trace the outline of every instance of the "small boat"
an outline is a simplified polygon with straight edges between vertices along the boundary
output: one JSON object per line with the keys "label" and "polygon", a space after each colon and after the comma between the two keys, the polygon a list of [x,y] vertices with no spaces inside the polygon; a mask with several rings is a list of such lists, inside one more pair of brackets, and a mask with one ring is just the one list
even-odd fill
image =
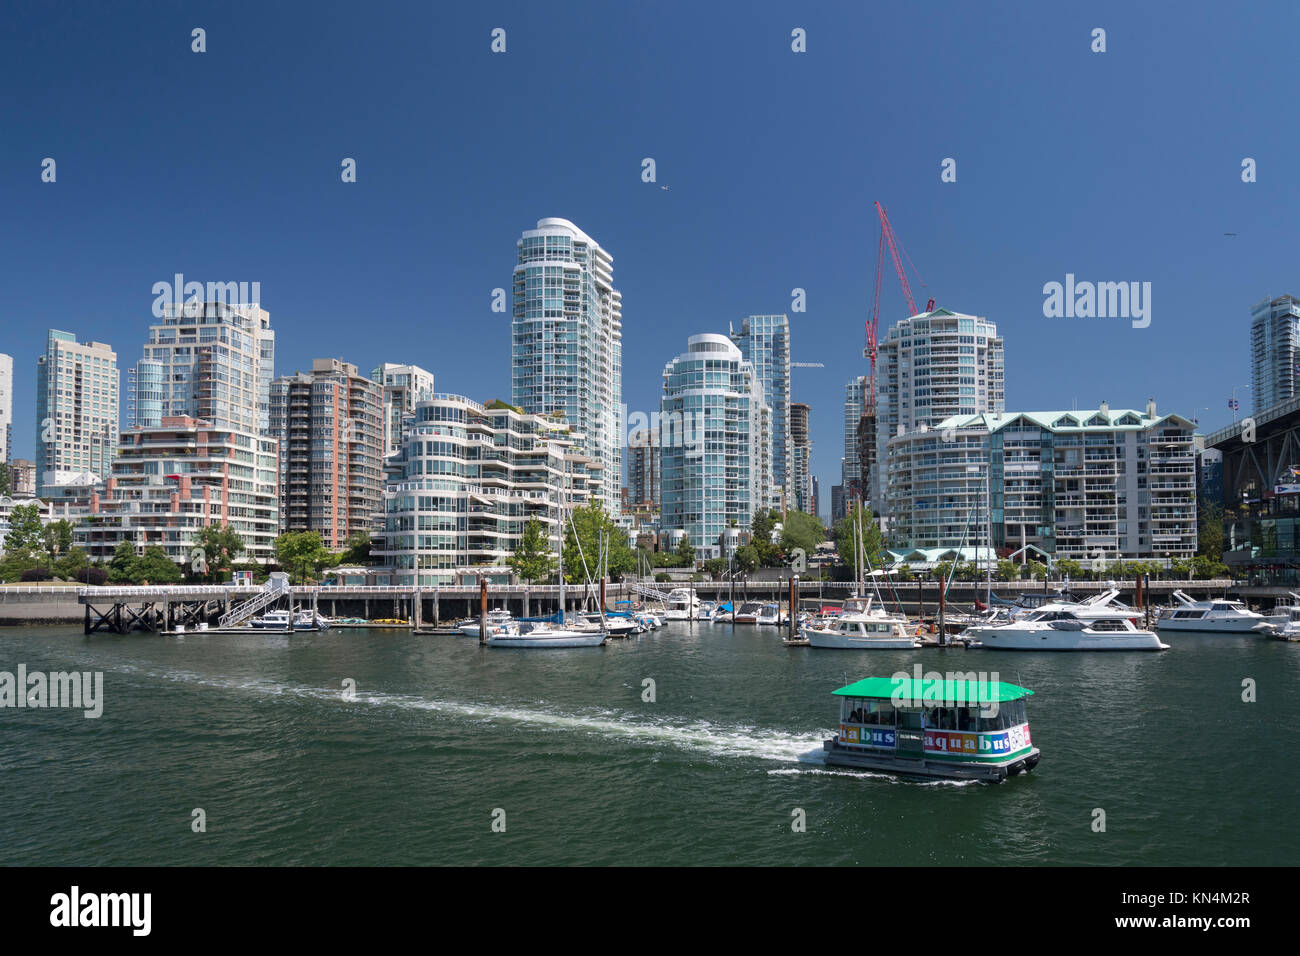
{"label": "small boat", "polygon": [[1159,610],[1156,626],[1158,630],[1207,632],[1212,633],[1255,633],[1271,631],[1272,627],[1266,618],[1250,610],[1244,603],[1226,598],[1197,602],[1180,589],[1172,594],[1179,604]]}
{"label": "small boat", "polygon": [[665,619],[669,621],[687,621],[694,620],[698,615],[700,604],[699,598],[689,588],[675,588],[670,591],[666,599]]}
{"label": "small boat", "polygon": [[[289,626],[290,616],[288,611],[270,611],[256,618],[249,622],[253,628],[261,630],[288,630]],[[298,611],[293,618],[293,626],[295,630],[327,630],[331,625],[330,619],[318,614],[313,617],[312,611]]]}
{"label": "small boat", "polygon": [[1033,747],[1025,707],[1032,690],[996,681],[901,678],[866,678],[833,691],[840,701],[839,734],[823,743],[826,764],[924,778],[970,779],[995,782],[1036,767],[1041,752]]}
{"label": "small boat", "polygon": [[[509,611],[503,608],[489,610],[487,617],[487,624],[488,632],[492,633],[494,629],[501,626],[515,623],[513,617]],[[476,617],[471,617],[456,623],[455,628],[464,636],[476,637],[480,636],[480,620]]]}
{"label": "small boat", "polygon": [[519,622],[499,625],[490,632],[485,642],[487,647],[522,648],[566,648],[599,646],[604,644],[607,636],[605,632],[598,630],[591,631],[566,628],[554,628],[544,622]]}
{"label": "small boat", "polygon": [[810,623],[802,628],[800,634],[815,648],[842,649],[910,649],[922,646],[920,640],[909,631],[909,625],[899,620],[865,614],[843,614],[822,623]]}
{"label": "small boat", "polygon": [[758,613],[756,623],[762,625],[782,625],[787,622],[788,617],[783,608],[777,604],[765,604],[760,609]]}
{"label": "small boat", "polygon": [[376,619],[366,622],[373,625],[387,627],[406,627],[411,623],[407,620],[391,618],[389,619]]}
{"label": "small boat", "polygon": [[717,623],[731,623],[733,615],[733,606],[729,603],[724,602],[717,605],[710,620]]}
{"label": "small boat", "polygon": [[1300,642],[1300,606],[1291,606],[1287,621],[1281,626],[1275,628],[1274,635],[1279,639],[1291,642]]}
{"label": "small boat", "polygon": [[762,604],[758,602],[744,602],[735,613],[734,618],[734,622],[738,624],[757,624],[758,614],[762,607]]}

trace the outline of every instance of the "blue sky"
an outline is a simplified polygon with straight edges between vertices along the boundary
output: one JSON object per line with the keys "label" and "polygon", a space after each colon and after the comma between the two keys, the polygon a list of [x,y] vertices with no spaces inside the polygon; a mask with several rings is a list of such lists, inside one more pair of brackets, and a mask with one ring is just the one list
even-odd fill
{"label": "blue sky", "polygon": [[[0,47],[1,350],[15,356],[14,456],[34,456],[34,365],[50,326],[115,345],[124,370],[137,360],[151,317],[152,285],[179,272],[198,281],[258,281],[278,339],[277,374],[334,355],[368,370],[381,361],[413,361],[434,371],[438,389],[484,399],[509,396],[509,317],[490,312],[492,289],[509,284],[519,232],[546,216],[570,218],[611,252],[624,306],[624,399],[630,411],[658,409],[662,368],[695,332],[722,331],[748,313],[789,312],[793,288],[806,289],[807,312],[791,314],[794,359],[827,367],[794,370],[793,400],[808,402],[824,511],[840,470],[843,384],[866,369],[860,352],[872,295],[878,227],[872,201],[882,200],[926,287],[912,279],[917,300],[991,318],[1005,336],[1008,408],[1142,407],[1148,396],[1212,429],[1231,420],[1229,390],[1249,383],[1249,307],[1262,297],[1300,291],[1295,252],[1297,131],[1291,113],[1294,63],[1282,44],[1300,25],[1296,4],[1046,3],[687,3],[140,3],[124,5],[73,2],[12,8]],[[1070,273],[1080,280],[1152,282],[1152,324],[1137,330],[1125,319],[1044,318],[1042,286]],[[906,311],[888,260],[882,297],[882,330]],[[340,182],[342,157],[357,159],[358,182]],[[191,28],[207,30],[207,53],[191,53]],[[56,158],[57,183],[40,182],[42,158]],[[656,159],[658,183],[641,182],[642,158]],[[1241,182],[1242,158],[1257,160],[1258,182]],[[957,183],[940,182],[943,158],[957,160]],[[791,52],[792,28],[807,30],[807,53]],[[489,51],[494,27],[506,29],[506,53]],[[1106,53],[1090,52],[1093,28],[1106,29]]]}

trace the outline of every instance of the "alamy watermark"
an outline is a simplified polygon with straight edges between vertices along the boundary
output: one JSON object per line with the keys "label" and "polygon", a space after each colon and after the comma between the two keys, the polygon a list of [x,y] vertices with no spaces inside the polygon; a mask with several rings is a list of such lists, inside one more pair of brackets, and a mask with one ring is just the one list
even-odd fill
{"label": "alamy watermark", "polygon": [[896,707],[928,706],[937,707],[964,707],[980,705],[980,717],[991,718],[999,714],[997,686],[1001,680],[998,672],[924,672],[920,663],[914,665],[913,672],[898,671],[890,677],[894,688],[890,698]]}
{"label": "alamy watermark", "polygon": [[1151,282],[1076,282],[1074,274],[1067,273],[1064,284],[1054,281],[1046,283],[1042,290],[1045,297],[1042,314],[1049,318],[1129,318],[1133,328],[1147,328],[1151,321]]}
{"label": "alamy watermark", "polygon": [[153,284],[151,291],[155,298],[153,305],[153,316],[163,318],[168,312],[168,306],[172,307],[171,314],[197,316],[205,303],[218,303],[230,306],[247,305],[256,305],[260,303],[260,282],[186,282],[182,274],[176,273],[171,281],[161,281]]}
{"label": "alamy watermark", "polygon": [[16,673],[0,670],[0,708],[67,708],[82,709],[86,719],[99,719],[103,712],[103,672],[28,672],[26,664],[19,664]]}

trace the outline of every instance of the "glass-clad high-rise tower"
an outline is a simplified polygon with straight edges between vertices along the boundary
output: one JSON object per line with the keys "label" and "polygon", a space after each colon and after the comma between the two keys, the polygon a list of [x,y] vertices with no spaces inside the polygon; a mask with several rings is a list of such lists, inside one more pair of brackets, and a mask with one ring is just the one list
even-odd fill
{"label": "glass-clad high-rise tower", "polygon": [[740,332],[731,332],[730,337],[740,349],[743,356],[753,367],[772,412],[772,470],[775,489],[785,490],[788,498],[792,493],[791,476],[793,464],[790,424],[790,333],[788,317],[784,314],[774,315],[752,315],[743,319]]}
{"label": "glass-clad high-rise tower", "polygon": [[621,295],[612,285],[612,257],[572,222],[559,218],[544,218],[518,240],[518,260],[513,277],[512,366],[512,403],[530,414],[561,415],[573,431],[579,450],[603,466],[598,497],[609,514],[619,514],[622,464]]}
{"label": "glass-clad high-rise tower", "polygon": [[1266,298],[1252,307],[1251,338],[1252,385],[1253,407],[1256,414],[1300,394],[1300,305],[1300,300],[1289,294],[1273,298]]}

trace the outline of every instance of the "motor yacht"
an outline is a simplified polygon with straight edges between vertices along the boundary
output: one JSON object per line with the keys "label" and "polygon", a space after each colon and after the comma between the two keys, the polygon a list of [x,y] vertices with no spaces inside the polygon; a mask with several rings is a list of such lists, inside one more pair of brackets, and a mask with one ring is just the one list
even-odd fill
{"label": "motor yacht", "polygon": [[1264,616],[1249,610],[1243,602],[1225,598],[1197,602],[1181,590],[1173,592],[1177,604],[1159,611],[1156,626],[1158,630],[1221,633],[1258,633],[1272,631],[1272,626]]}
{"label": "motor yacht", "polygon": [[1154,632],[1140,629],[1136,625],[1135,611],[1123,607],[1079,605],[1075,607],[1047,606],[1022,618],[1005,623],[975,626],[967,629],[962,635],[984,649],[1054,651],[1160,651],[1169,649]]}

